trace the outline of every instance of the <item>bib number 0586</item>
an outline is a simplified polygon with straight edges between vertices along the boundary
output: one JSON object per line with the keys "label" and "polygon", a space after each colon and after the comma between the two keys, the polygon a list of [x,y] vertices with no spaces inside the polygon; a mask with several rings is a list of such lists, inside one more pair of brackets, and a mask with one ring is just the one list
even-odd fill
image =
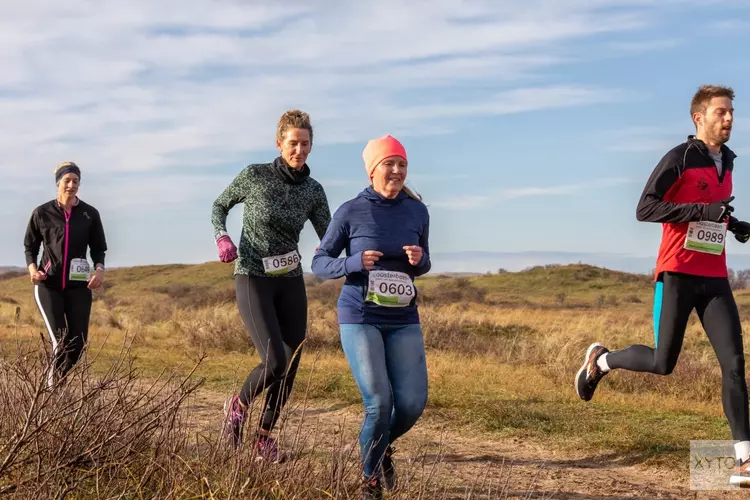
{"label": "bib number 0586", "polygon": [[272,256],[263,258],[263,263],[266,274],[273,275],[278,275],[285,274],[297,268],[300,262],[300,257],[297,251],[295,250],[283,255]]}

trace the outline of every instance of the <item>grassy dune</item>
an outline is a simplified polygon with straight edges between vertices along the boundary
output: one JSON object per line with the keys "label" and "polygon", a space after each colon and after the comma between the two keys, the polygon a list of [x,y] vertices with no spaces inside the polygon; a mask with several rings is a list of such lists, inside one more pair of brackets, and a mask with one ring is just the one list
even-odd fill
{"label": "grassy dune", "polygon": [[[652,284],[649,276],[620,273],[583,265],[573,265],[465,278],[429,277],[420,280],[423,325],[428,353],[430,396],[424,420],[466,430],[549,442],[572,453],[609,454],[611,460],[665,464],[679,458],[686,465],[690,439],[731,439],[721,407],[721,376],[715,356],[695,316],[691,318],[682,355],[674,373],[668,377],[644,374],[613,373],[604,380],[593,401],[585,404],[576,397],[572,381],[587,345],[596,339],[615,349],[631,343],[653,344],[651,317]],[[107,271],[106,289],[95,293],[90,350],[102,350],[92,369],[103,374],[117,356],[123,337],[133,337],[134,368],[140,376],[155,377],[164,369],[188,370],[202,352],[206,357],[196,374],[205,378],[206,388],[229,394],[259,360],[247,337],[235,307],[231,266],[211,263],[202,265],[145,266]],[[319,282],[311,278],[307,286],[310,301],[309,334],[298,380],[311,383],[306,397],[358,404],[360,398],[339,346],[335,307],[340,282]],[[0,280],[0,346],[7,354],[18,344],[37,342],[43,329],[27,278]],[[743,290],[736,292],[743,318],[750,309],[750,296]]]}

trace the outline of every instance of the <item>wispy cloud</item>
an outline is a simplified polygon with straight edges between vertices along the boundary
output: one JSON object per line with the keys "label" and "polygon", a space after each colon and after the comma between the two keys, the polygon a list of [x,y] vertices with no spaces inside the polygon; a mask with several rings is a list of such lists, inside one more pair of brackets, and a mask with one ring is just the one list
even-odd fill
{"label": "wispy cloud", "polygon": [[[639,1],[575,1],[562,5],[554,0],[536,0],[515,6],[486,1],[330,2],[212,2],[198,0],[91,4],[83,0],[72,0],[61,5],[30,2],[0,8],[0,125],[4,131],[0,144],[2,173],[21,179],[37,175],[67,157],[102,172],[150,171],[186,165],[223,165],[245,154],[272,146],[274,122],[285,108],[302,107],[313,114],[319,144],[363,140],[386,129],[403,134],[446,133],[455,119],[471,115],[489,116],[603,102],[623,97],[616,89],[599,88],[585,83],[556,82],[543,75],[544,69],[569,63],[564,44],[608,32],[628,33],[649,22],[648,7]],[[440,90],[466,88],[465,97],[448,101]]]}
{"label": "wispy cloud", "polygon": [[[474,0],[459,2],[451,0],[291,2],[285,3],[193,0],[153,2],[138,0],[124,3],[72,0],[62,3],[27,2],[2,5],[0,12],[0,170],[8,181],[25,182],[46,175],[61,160],[77,160],[88,173],[126,186],[131,173],[150,173],[149,183],[171,185],[175,196],[186,200],[204,177],[188,172],[231,165],[243,166],[252,152],[272,150],[275,123],[282,111],[295,106],[310,111],[316,128],[316,145],[365,140],[386,131],[403,136],[445,134],[456,130],[465,117],[486,117],[599,104],[628,98],[623,89],[602,87],[549,70],[580,62],[570,49],[572,44],[616,32],[624,45],[641,43],[637,34],[664,9],[642,0],[532,0],[521,3]],[[184,170],[184,176],[172,177],[174,170]]]}
{"label": "wispy cloud", "polygon": [[645,138],[612,145],[606,149],[607,151],[614,152],[637,153],[666,152],[678,143],[665,138],[657,138],[653,139],[649,138]]}
{"label": "wispy cloud", "polygon": [[623,153],[664,153],[686,139],[687,135],[694,132],[686,111],[686,117],[684,121],[637,126],[625,127],[602,131],[600,137],[605,151]]}
{"label": "wispy cloud", "polygon": [[599,189],[617,186],[633,182],[632,180],[623,178],[605,178],[587,182],[568,185],[512,188],[497,190],[487,194],[451,197],[431,203],[431,207],[459,210],[470,210],[513,199],[529,197],[542,197],[566,195],[574,194],[583,190],[600,188]]}
{"label": "wispy cloud", "polygon": [[629,41],[613,42],[607,45],[609,49],[619,51],[630,53],[641,52],[645,52],[669,49],[677,47],[684,44],[684,40],[679,38],[668,38],[664,39],[658,39],[638,41]]}
{"label": "wispy cloud", "polygon": [[[601,133],[602,140],[605,144],[604,149],[609,152],[632,153],[665,153],[678,144],[686,140],[689,134],[694,134],[695,130],[687,116],[684,122],[677,122],[621,128],[607,131]],[[732,142],[727,144],[736,152],[743,149],[742,145],[747,144],[749,138],[750,126],[742,121],[733,126]],[[739,145],[736,149],[733,145]]]}
{"label": "wispy cloud", "polygon": [[709,23],[709,28],[716,31],[725,32],[733,32],[737,31],[750,29],[750,21],[743,19],[726,19],[724,20],[716,21]]}

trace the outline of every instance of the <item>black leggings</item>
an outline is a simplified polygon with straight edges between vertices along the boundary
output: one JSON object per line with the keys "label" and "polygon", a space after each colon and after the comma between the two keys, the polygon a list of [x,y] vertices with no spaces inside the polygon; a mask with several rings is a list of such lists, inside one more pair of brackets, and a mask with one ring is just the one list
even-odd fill
{"label": "black leggings", "polygon": [[292,389],[300,359],[302,348],[295,352],[305,338],[307,322],[307,297],[303,276],[288,278],[235,275],[236,298],[241,317],[261,358],[261,363],[254,368],[248,376],[239,395],[240,401],[246,405],[267,388],[266,402],[260,425],[266,431],[272,430]]}
{"label": "black leggings", "polygon": [[78,361],[87,341],[90,315],[92,302],[92,291],[86,287],[68,288],[64,290],[51,289],[43,285],[35,285],[34,290],[35,300],[43,319],[53,347],[54,369],[49,371],[48,382],[52,384],[55,377],[59,378],[65,375]]}
{"label": "black leggings", "polygon": [[750,423],[748,415],[748,394],[746,381],[742,333],[739,313],[727,278],[710,278],[667,272],[660,275],[655,287],[654,318],[655,349],[642,345],[633,345],[621,350],[611,352],[607,357],[608,367],[666,375],[671,374],[677,363],[691,311],[695,309],[718,359],[722,374],[722,396],[723,408],[731,429],[733,439],[743,441],[750,440]]}

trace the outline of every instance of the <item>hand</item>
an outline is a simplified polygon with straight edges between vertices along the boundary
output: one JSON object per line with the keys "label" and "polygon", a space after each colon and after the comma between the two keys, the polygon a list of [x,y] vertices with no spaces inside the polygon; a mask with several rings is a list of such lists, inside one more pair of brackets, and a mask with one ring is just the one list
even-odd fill
{"label": "hand", "polygon": [[362,252],[362,262],[364,269],[369,271],[373,268],[375,261],[376,263],[383,254],[382,252],[371,250]]}
{"label": "hand", "polygon": [[228,235],[225,235],[220,238],[216,242],[219,249],[219,255],[221,262],[228,263],[234,261],[238,257],[237,253],[237,249]]}
{"label": "hand", "polygon": [[100,269],[101,270],[96,270],[94,274],[90,278],[88,282],[88,289],[96,289],[100,287],[103,283],[104,279],[104,271]]}
{"label": "hand", "polygon": [[715,222],[723,222],[730,216],[734,209],[729,203],[734,199],[734,195],[724,200],[708,204],[704,208],[704,220]]}
{"label": "hand", "polygon": [[404,246],[403,248],[408,256],[409,262],[412,266],[418,265],[422,258],[423,254],[423,249],[419,246],[414,245],[412,246]]}
{"label": "hand", "polygon": [[735,234],[735,239],[741,243],[746,243],[750,238],[750,223],[742,221],[740,221],[734,217],[729,217],[728,230]]}
{"label": "hand", "polygon": [[45,272],[37,270],[35,270],[30,272],[30,279],[32,283],[36,285],[38,283],[47,279],[47,276]]}

